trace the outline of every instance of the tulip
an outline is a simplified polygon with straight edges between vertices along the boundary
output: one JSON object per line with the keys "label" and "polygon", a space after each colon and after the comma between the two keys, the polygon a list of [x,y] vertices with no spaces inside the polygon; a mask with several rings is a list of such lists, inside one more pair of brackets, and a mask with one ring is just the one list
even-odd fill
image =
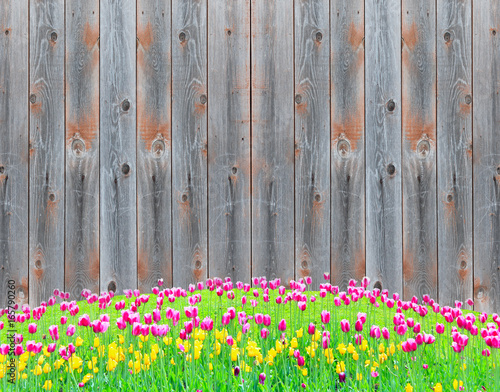
{"label": "tulip", "polygon": [[151,324],[152,322],[152,315],[151,313],[148,313],[144,314],[144,322],[147,324]]}
{"label": "tulip", "polygon": [[355,343],[359,345],[361,345],[363,341],[363,337],[362,334],[355,334]]}
{"label": "tulip", "polygon": [[361,320],[359,319],[358,319],[355,324],[355,330],[359,332],[363,330],[363,324]]}
{"label": "tulip", "polygon": [[341,372],[340,374],[339,372],[339,382],[344,383],[345,383],[346,379],[346,375],[345,372]]}
{"label": "tulip", "polygon": [[230,315],[228,313],[224,313],[222,316],[222,323],[223,325],[227,325],[229,324],[231,319],[230,320]]}
{"label": "tulip", "polygon": [[490,350],[486,348],[486,350],[485,348],[482,352],[482,355],[486,357],[489,357],[491,354]]}
{"label": "tulip", "polygon": [[17,344],[16,346],[15,344],[14,355],[19,356],[23,354],[24,352],[24,350],[22,344]]}
{"label": "tulip", "polygon": [[73,336],[76,330],[75,326],[71,324],[69,325],[68,326],[66,331],[66,335],[70,337],[71,336]]}
{"label": "tulip", "polygon": [[260,373],[259,376],[259,383],[263,385],[265,383],[266,375],[264,373]]}
{"label": "tulip", "polygon": [[385,340],[388,340],[390,336],[389,330],[385,327],[383,327],[381,331],[382,335]]}
{"label": "tulip", "polygon": [[7,356],[9,352],[10,346],[7,344],[1,344],[0,347],[0,355],[2,355]]}
{"label": "tulip", "polygon": [[56,325],[51,325],[49,328],[49,333],[52,339],[54,340],[58,340],[59,338],[58,326]]}
{"label": "tulip", "polygon": [[330,322],[330,318],[331,318],[330,312],[323,310],[321,313],[321,319],[322,323],[327,324]]}
{"label": "tulip", "polygon": [[304,366],[305,362],[305,358],[303,356],[299,356],[297,359],[297,362],[298,366]]}
{"label": "tulip", "polygon": [[32,334],[36,333],[37,329],[37,324],[33,323],[30,323],[28,326],[28,331],[31,335]]}
{"label": "tulip", "polygon": [[312,277],[308,276],[305,277],[305,282],[307,285],[311,285],[312,283]]}
{"label": "tulip", "polygon": [[312,335],[315,333],[315,325],[316,324],[310,323],[308,327],[308,332],[311,336]]}
{"label": "tulip", "polygon": [[298,304],[298,306],[301,311],[305,311],[307,306],[307,303],[303,301],[299,301]]}
{"label": "tulip", "polygon": [[226,343],[230,346],[232,346],[234,344],[234,340],[232,336],[230,335],[228,335],[226,339]]}
{"label": "tulip", "polygon": [[233,372],[234,376],[236,377],[240,374],[240,370],[239,366],[235,366]]}
{"label": "tulip", "polygon": [[269,335],[269,330],[267,328],[263,328],[260,333],[261,334],[261,338],[266,339]]}
{"label": "tulip", "polygon": [[374,325],[373,325],[370,330],[370,337],[375,338],[380,338],[381,334],[380,328],[378,326]]}
{"label": "tulip", "polygon": [[264,319],[264,315],[260,313],[256,313],[254,319],[256,324],[259,325],[263,323]]}
{"label": "tulip", "polygon": [[265,326],[270,326],[271,322],[271,318],[269,314],[268,316],[267,314],[263,316],[263,322]]}
{"label": "tulip", "polygon": [[279,322],[278,327],[279,331],[285,331],[286,329],[286,323],[285,319],[283,319]]}
{"label": "tulip", "polygon": [[436,323],[436,332],[440,334],[443,334],[444,332],[444,324],[438,323]]}
{"label": "tulip", "polygon": [[344,319],[342,320],[341,321],[341,328],[342,332],[346,333],[349,332],[350,328],[350,325],[348,320]]}
{"label": "tulip", "polygon": [[323,274],[325,280],[328,280],[326,281],[330,280],[330,273],[326,272]]}

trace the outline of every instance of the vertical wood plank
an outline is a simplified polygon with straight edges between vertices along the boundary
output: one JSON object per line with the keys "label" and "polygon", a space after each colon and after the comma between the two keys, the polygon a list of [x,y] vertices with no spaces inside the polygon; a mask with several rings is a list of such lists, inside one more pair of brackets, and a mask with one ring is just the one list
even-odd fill
{"label": "vertical wood plank", "polygon": [[268,280],[279,276],[285,285],[294,277],[294,98],[293,25],[290,21],[290,17],[293,13],[293,2],[286,0],[278,0],[271,2],[264,0],[252,0],[252,40],[251,44],[252,78],[252,270],[252,276],[266,276]]}
{"label": "vertical wood plank", "polygon": [[139,0],[137,8],[137,35],[138,39],[137,58],[137,114],[138,132],[137,136],[138,146],[137,181],[138,205],[138,286],[141,291],[149,291],[156,285],[159,278],[163,278],[168,287],[172,287],[171,192],[171,0],[159,0],[151,1]]}
{"label": "vertical wood plank", "polygon": [[0,62],[0,180],[0,290],[1,296],[0,307],[7,307],[7,293],[9,280],[15,280],[16,303],[20,305],[28,302],[28,137],[28,17],[28,1],[0,2],[0,50],[2,54]]}
{"label": "vertical wood plank", "polygon": [[[490,313],[500,311],[500,146],[500,99],[499,95],[500,81],[500,6],[497,1],[488,0],[480,2],[473,2],[474,27],[473,38],[473,90],[474,94],[473,117],[473,158],[474,242],[474,286],[475,310]],[[468,111],[471,105],[462,101],[461,105]]]}
{"label": "vertical wood plank", "polygon": [[402,0],[402,87],[403,165],[403,293],[406,301],[415,295],[420,298],[426,293],[437,299],[437,269],[437,242],[436,183],[436,18],[435,0]]}
{"label": "vertical wood plank", "polygon": [[366,51],[365,67],[366,93],[366,255],[366,272],[373,282],[380,282],[382,287],[390,292],[402,292],[402,228],[401,155],[401,5],[399,0],[366,1],[365,19]]}
{"label": "vertical wood plank", "polygon": [[81,291],[86,288],[98,293],[99,287],[99,4],[98,0],[91,0],[83,2],[76,0],[66,0],[66,7],[66,118],[66,173],[65,198],[65,290],[70,292],[72,298],[80,298]]}
{"label": "vertical wood plank", "polygon": [[64,185],[65,127],[64,66],[65,57],[64,0],[48,0],[46,1],[30,1],[30,145],[30,150],[29,251],[30,255],[29,280],[30,304],[37,305],[42,301],[47,299],[55,288],[64,289],[64,209],[65,201]]}
{"label": "vertical wood plank", "polygon": [[173,249],[173,280],[176,286],[186,287],[190,283],[203,280],[207,277],[207,126],[207,107],[209,103],[207,95],[207,0],[172,0],[172,144],[172,177]]}
{"label": "vertical wood plank", "polygon": [[250,233],[251,225],[250,202],[250,0],[236,0],[229,2],[225,0],[211,0],[208,9],[208,100],[209,104],[208,117],[208,190],[209,264],[208,269],[211,276],[230,277],[234,280],[249,282],[251,277],[251,242]]}
{"label": "vertical wood plank", "polygon": [[346,291],[349,279],[362,279],[365,274],[365,126],[364,118],[365,112],[365,72],[364,68],[365,50],[364,0],[333,0],[331,4],[330,18],[331,22],[331,173],[331,282]]}
{"label": "vertical wood plank", "polygon": [[101,53],[100,66],[100,271],[100,291],[111,290],[120,293],[124,289],[137,287],[136,175],[136,2],[113,0],[101,0],[100,9],[100,49]]}
{"label": "vertical wood plank", "polygon": [[438,96],[437,113],[437,148],[438,186],[437,201],[438,223],[438,283],[439,302],[443,305],[451,305],[456,300],[464,300],[472,296],[472,172],[472,153],[471,104],[466,103],[466,96],[471,94],[471,0],[447,0],[438,2],[437,15],[437,92]]}
{"label": "vertical wood plank", "polygon": [[323,282],[323,272],[330,272],[330,119],[330,43],[329,0],[296,0],[294,12],[295,34],[294,38],[295,90],[295,256],[297,277],[311,276],[313,281],[313,290],[319,290],[319,284]]}

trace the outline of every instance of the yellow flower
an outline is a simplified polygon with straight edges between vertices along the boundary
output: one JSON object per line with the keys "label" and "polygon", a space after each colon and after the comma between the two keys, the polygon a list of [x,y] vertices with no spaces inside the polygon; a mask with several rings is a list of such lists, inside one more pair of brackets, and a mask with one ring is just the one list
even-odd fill
{"label": "yellow flower", "polygon": [[345,363],[342,361],[340,361],[336,366],[336,370],[337,374],[340,374],[341,372],[345,372]]}
{"label": "yellow flower", "polygon": [[290,343],[290,347],[293,348],[297,348],[298,346],[298,342],[296,338],[295,337],[291,339]]}
{"label": "yellow flower", "polygon": [[124,344],[124,336],[120,334],[118,336],[119,340],[119,344],[122,344],[120,345]]}
{"label": "yellow flower", "polygon": [[283,344],[278,340],[276,340],[276,351],[279,353],[281,353],[283,349]]}
{"label": "yellow flower", "polygon": [[405,388],[405,392],[413,392],[413,387],[408,383]]}
{"label": "yellow flower", "polygon": [[94,346],[95,348],[99,347],[100,342],[98,337],[95,337],[94,340]]}
{"label": "yellow flower", "polygon": [[463,386],[463,382],[461,381],[459,381],[455,379],[453,382],[453,386],[454,390],[457,390],[459,386],[461,387]]}
{"label": "yellow flower", "polygon": [[117,361],[113,360],[115,359],[110,358],[108,361],[106,368],[106,370],[111,371],[113,371],[117,365]]}
{"label": "yellow flower", "polygon": [[353,354],[353,358],[356,362],[359,358],[359,354],[356,352],[354,352]]}
{"label": "yellow flower", "polygon": [[337,350],[339,351],[341,355],[344,355],[346,353],[347,349],[344,343],[342,343],[337,346]]}
{"label": "yellow flower", "polygon": [[213,369],[213,367],[212,363],[209,363],[209,370],[212,371]]}
{"label": "yellow flower", "polygon": [[302,338],[303,334],[303,328],[300,328],[300,329],[296,331],[297,338]]}
{"label": "yellow flower", "polygon": [[48,363],[44,363],[46,364],[43,367],[43,372],[46,374],[50,372],[51,370],[51,368],[49,364]]}
{"label": "yellow flower", "polygon": [[170,362],[173,366],[174,365],[176,364],[173,358],[172,358]]}
{"label": "yellow flower", "polygon": [[172,337],[166,337],[166,335],[163,339],[163,341],[166,345],[170,345],[172,342]]}
{"label": "yellow flower", "polygon": [[396,350],[395,351],[395,347],[394,343],[391,343],[390,348],[389,346],[389,351],[391,355],[395,355],[394,354]]}
{"label": "yellow flower", "polygon": [[318,341],[320,339],[321,335],[320,331],[317,328],[316,330],[313,336],[312,335],[312,340],[314,341]]}
{"label": "yellow flower", "polygon": [[68,362],[70,366],[73,370],[77,369],[83,364],[83,360],[79,357],[77,356],[73,353],[71,357],[69,358]]}
{"label": "yellow flower", "polygon": [[348,348],[347,346],[347,351],[349,354],[353,354],[355,351],[355,347],[351,344],[353,343],[349,343]]}
{"label": "yellow flower", "polygon": [[360,344],[360,348],[362,351],[366,351],[366,350],[368,347],[368,343],[366,339],[363,339],[361,346]]}
{"label": "yellow flower", "polygon": [[45,358],[44,355],[40,355],[37,361],[38,365],[42,365],[42,362],[43,364]]}
{"label": "yellow flower", "polygon": [[307,346],[306,349],[306,351],[311,358],[314,358],[315,356],[315,351],[313,347],[309,346]]}
{"label": "yellow flower", "polygon": [[36,376],[40,376],[38,375],[42,374],[42,369],[40,365],[36,365],[34,369],[32,371]]}
{"label": "yellow flower", "polygon": [[462,371],[463,370],[466,370],[466,365],[464,362],[461,366]]}
{"label": "yellow flower", "polygon": [[50,390],[52,387],[52,381],[50,380],[46,380],[42,388],[47,389],[45,390]]}
{"label": "yellow flower", "polygon": [[362,374],[358,373],[357,372],[356,377],[357,381],[361,381],[363,377]]}
{"label": "yellow flower", "polygon": [[231,350],[231,361],[237,361],[238,357],[240,353],[240,352],[239,348],[236,348],[232,347]]}
{"label": "yellow flower", "polygon": [[75,344],[76,347],[80,347],[83,343],[84,341],[79,335],[76,339]]}
{"label": "yellow flower", "polygon": [[236,341],[237,340],[239,342],[241,342],[242,337],[242,333],[240,330],[237,335]]}
{"label": "yellow flower", "polygon": [[385,351],[385,347],[383,343],[380,343],[379,347],[378,348],[380,354],[384,353]]}
{"label": "yellow flower", "polygon": [[302,374],[304,377],[307,376],[308,372],[306,368],[303,368],[302,370]]}
{"label": "yellow flower", "polygon": [[441,383],[437,383],[434,388],[434,392],[442,392],[443,388],[442,390],[442,385]]}
{"label": "yellow flower", "polygon": [[93,378],[93,375],[91,373],[87,373],[83,378],[82,381],[84,384],[88,382],[89,380]]}
{"label": "yellow flower", "polygon": [[23,373],[21,377],[23,379],[27,379],[28,375],[25,373]]}
{"label": "yellow flower", "polygon": [[268,355],[273,359],[276,357],[277,353],[277,351],[273,348],[272,348],[268,351]]}

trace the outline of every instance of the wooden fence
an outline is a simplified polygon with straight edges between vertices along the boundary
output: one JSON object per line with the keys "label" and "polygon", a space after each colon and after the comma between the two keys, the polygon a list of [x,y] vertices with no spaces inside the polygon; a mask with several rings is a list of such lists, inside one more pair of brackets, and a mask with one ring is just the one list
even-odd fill
{"label": "wooden fence", "polygon": [[344,288],[350,278],[371,277],[373,286],[400,292],[406,299],[428,293],[443,305],[473,297],[476,311],[500,311],[500,33],[500,0],[19,0],[0,0],[0,305],[4,306],[9,279],[16,281],[17,301],[35,304],[47,299],[55,287],[69,291],[75,299],[84,287],[96,291],[134,288],[149,291],[162,276],[168,285],[183,286],[215,275],[248,282],[252,276],[281,277],[283,282],[311,275],[317,289],[325,271],[331,271],[331,282]]}

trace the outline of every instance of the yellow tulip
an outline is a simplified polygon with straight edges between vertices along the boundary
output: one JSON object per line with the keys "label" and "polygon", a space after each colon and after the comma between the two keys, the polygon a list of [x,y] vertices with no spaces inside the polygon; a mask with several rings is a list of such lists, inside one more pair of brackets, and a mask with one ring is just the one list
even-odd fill
{"label": "yellow tulip", "polygon": [[441,383],[437,383],[434,388],[434,392],[442,392],[443,388],[442,390],[442,385]]}
{"label": "yellow tulip", "polygon": [[52,387],[52,381],[50,380],[46,380],[42,388],[48,390],[50,390]]}
{"label": "yellow tulip", "polygon": [[408,383],[405,388],[405,392],[413,392],[413,387]]}

